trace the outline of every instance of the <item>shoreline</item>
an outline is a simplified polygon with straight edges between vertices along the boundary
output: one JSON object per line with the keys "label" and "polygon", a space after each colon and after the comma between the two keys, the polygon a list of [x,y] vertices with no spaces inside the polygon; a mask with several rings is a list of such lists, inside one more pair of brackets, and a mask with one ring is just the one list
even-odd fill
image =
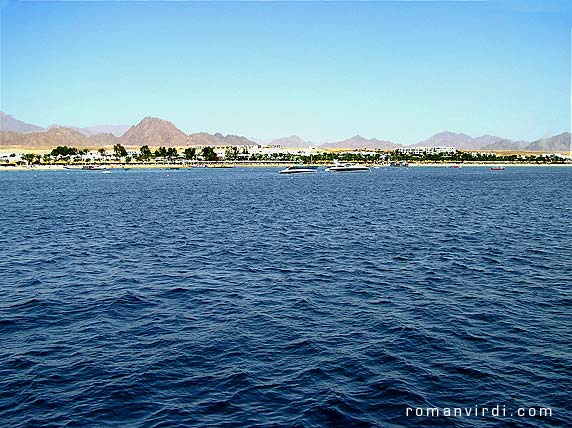
{"label": "shoreline", "polygon": [[[93,164],[102,170],[93,170],[92,172],[107,170],[155,169],[177,170],[190,169],[220,169],[245,168],[280,168],[298,164],[296,163],[237,163],[229,162],[227,163],[213,164],[203,165],[153,164]],[[474,163],[463,163],[459,164],[449,163],[410,163],[408,167],[414,168],[421,167],[446,168],[450,168],[454,165],[460,165],[461,169],[465,167],[472,168],[502,166],[506,168],[515,167],[572,167],[572,163],[510,163],[494,162],[488,163],[476,162]],[[80,167],[84,165],[35,165],[31,166],[19,165],[0,165],[0,171],[83,171]],[[386,165],[372,164],[368,167],[378,169],[403,169],[407,167],[393,167]],[[312,164],[312,166],[325,167],[330,164]],[[72,169],[66,168],[72,166]]]}

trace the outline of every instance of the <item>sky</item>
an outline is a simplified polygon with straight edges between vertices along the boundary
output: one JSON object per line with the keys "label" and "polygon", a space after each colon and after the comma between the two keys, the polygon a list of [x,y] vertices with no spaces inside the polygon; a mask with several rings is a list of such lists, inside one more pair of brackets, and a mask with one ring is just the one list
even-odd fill
{"label": "sky", "polygon": [[517,140],[532,140],[570,130],[572,1],[466,1],[308,2],[189,2],[23,1],[1,0],[0,110],[41,127],[56,123],[81,127],[99,124],[135,124],[147,115],[170,120],[185,132],[218,132],[258,138],[275,138],[295,134],[317,143],[341,140],[357,134],[411,145],[446,129],[475,136],[489,134]]}

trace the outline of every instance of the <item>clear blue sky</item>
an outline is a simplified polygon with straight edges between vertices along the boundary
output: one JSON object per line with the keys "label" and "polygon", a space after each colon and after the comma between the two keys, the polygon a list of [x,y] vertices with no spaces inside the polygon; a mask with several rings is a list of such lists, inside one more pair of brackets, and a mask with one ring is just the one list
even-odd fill
{"label": "clear blue sky", "polygon": [[146,115],[169,119],[186,132],[218,132],[265,138],[296,134],[316,142],[339,140],[356,134],[410,144],[446,129],[473,135],[492,134],[509,138],[530,140],[570,130],[571,1],[419,2],[306,2],[302,3],[142,2],[19,2],[2,0],[1,54],[1,109],[20,119],[44,126],[55,123],[83,126],[98,124],[135,124]]}

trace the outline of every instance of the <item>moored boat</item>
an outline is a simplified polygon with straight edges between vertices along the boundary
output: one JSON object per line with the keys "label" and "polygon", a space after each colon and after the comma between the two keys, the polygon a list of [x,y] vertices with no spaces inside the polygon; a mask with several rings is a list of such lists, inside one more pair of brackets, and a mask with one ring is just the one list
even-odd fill
{"label": "moored boat", "polygon": [[388,165],[391,167],[407,167],[410,165],[406,162],[408,161],[393,161]]}
{"label": "moored boat", "polygon": [[500,171],[505,170],[505,167],[503,166],[493,166],[495,167],[491,167],[490,170],[495,171]]}
{"label": "moored boat", "polygon": [[318,167],[314,167],[303,165],[292,165],[278,172],[281,174],[286,174],[307,173],[311,173],[316,172],[317,168]]}
{"label": "moored boat", "polygon": [[66,165],[65,164],[64,169],[71,170],[81,170],[98,171],[102,171],[108,169],[105,167],[103,167],[95,165],[90,165],[74,166]]}
{"label": "moored boat", "polygon": [[361,172],[370,171],[370,168],[367,166],[355,163],[342,163],[334,160],[334,165],[327,168],[326,167],[326,171],[333,172]]}

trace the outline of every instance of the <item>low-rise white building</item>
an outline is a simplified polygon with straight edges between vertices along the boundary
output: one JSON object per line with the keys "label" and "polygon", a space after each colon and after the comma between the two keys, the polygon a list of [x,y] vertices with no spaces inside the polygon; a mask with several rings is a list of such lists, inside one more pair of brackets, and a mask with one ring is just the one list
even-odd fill
{"label": "low-rise white building", "polygon": [[104,160],[107,156],[111,156],[111,154],[106,152],[106,154],[102,156],[102,155],[99,151],[93,150],[94,151],[89,151],[88,153],[81,156],[82,160],[85,161],[89,159],[91,161],[100,161]]}
{"label": "low-rise white building", "polygon": [[22,161],[22,154],[20,153],[0,153],[0,162],[5,163],[13,163]]}
{"label": "low-rise white building", "polygon": [[454,147],[401,147],[395,149],[395,152],[403,154],[413,154],[417,155],[432,154],[443,154],[456,153],[458,150]]}

